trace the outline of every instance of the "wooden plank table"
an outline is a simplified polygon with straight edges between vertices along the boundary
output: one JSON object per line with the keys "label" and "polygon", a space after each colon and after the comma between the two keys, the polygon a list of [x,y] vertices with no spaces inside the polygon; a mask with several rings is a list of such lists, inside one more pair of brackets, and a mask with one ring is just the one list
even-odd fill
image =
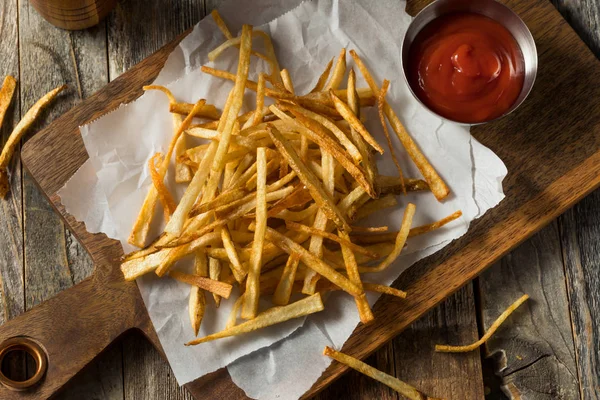
{"label": "wooden plank table", "polygon": [[[517,249],[473,283],[463,288],[367,360],[370,364],[404,379],[432,395],[455,399],[501,398],[556,399],[598,399],[600,389],[600,342],[598,335],[600,264],[598,241],[600,237],[600,192],[596,191],[574,208]],[[46,91],[62,83],[68,83],[72,91],[55,105],[33,131],[37,130],[194,24],[220,2],[212,0],[149,1],[135,0],[121,1],[108,18],[95,28],[79,32],[68,32],[52,27],[37,14],[26,0],[4,0],[0,6],[0,76],[11,74],[19,79],[19,93],[1,133],[2,141],[23,113]],[[5,201],[0,201],[0,324],[89,276],[92,268],[90,260],[15,158],[12,165],[11,196]],[[178,387],[169,367],[154,348],[138,334],[131,332],[88,366],[60,395],[59,399],[190,399],[190,394]],[[524,291],[533,297],[482,351],[458,356],[432,353],[433,345],[440,342],[463,343],[474,341],[502,310]],[[600,57],[600,4],[595,0],[552,0],[596,54]],[[398,395],[355,373],[348,374],[318,395],[318,399],[399,399]],[[14,358],[9,368],[15,377],[27,376],[28,364],[24,359]]]}

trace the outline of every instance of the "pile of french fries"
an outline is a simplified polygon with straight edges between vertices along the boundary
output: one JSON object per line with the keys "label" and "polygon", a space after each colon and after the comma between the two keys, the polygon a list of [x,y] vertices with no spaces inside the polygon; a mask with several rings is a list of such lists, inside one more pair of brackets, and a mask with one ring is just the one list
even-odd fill
{"label": "pile of french fries", "polygon": [[[207,305],[207,295],[211,293],[218,308],[221,298],[228,298],[234,285],[238,285],[242,294],[236,301],[224,330],[186,343],[192,345],[244,333],[324,310],[323,296],[327,291],[341,290],[353,296],[362,323],[369,323],[374,317],[365,295],[368,290],[403,297],[407,294],[394,288],[362,281],[361,274],[383,271],[399,256],[408,237],[429,232],[461,217],[459,211],[429,226],[411,227],[416,205],[406,203],[400,231],[390,233],[387,226],[372,227],[356,226],[357,222],[377,211],[398,205],[396,197],[414,191],[432,193],[440,202],[449,195],[449,189],[410,136],[386,100],[389,81],[384,81],[380,89],[356,51],[349,52],[369,87],[357,89],[355,72],[346,64],[346,49],[341,49],[338,60],[331,60],[311,91],[305,94],[296,93],[292,78],[286,69],[280,69],[270,37],[248,25],[243,26],[240,36],[234,37],[218,14],[212,15],[227,40],[209,54],[214,61],[229,47],[240,48],[236,74],[203,66],[204,73],[235,82],[221,112],[204,98],[191,105],[180,102],[163,86],[147,86],[145,90],[160,90],[168,96],[173,120],[174,132],[166,154],[153,154],[148,164],[153,184],[149,190],[128,241],[141,249],[123,257],[121,268],[126,280],[132,280],[150,272],[190,284],[189,311],[192,328],[197,337]],[[373,154],[386,152],[365,126],[361,109],[376,106],[386,136],[388,148],[398,169],[398,176],[379,175]],[[391,144],[388,123],[425,179],[404,177]],[[188,186],[177,204],[164,183],[172,158],[175,163],[175,181]],[[166,226],[163,233],[148,245],[150,227],[159,203],[162,208]],[[270,70],[260,73],[257,82],[248,79],[252,57],[266,60]],[[242,101],[247,90],[256,92],[255,110],[242,114]],[[177,261],[191,254],[195,260],[193,273],[177,270]],[[258,310],[261,296],[271,300],[273,307],[264,311]],[[187,137],[207,139],[205,144],[188,148]],[[253,40],[264,41],[264,53],[253,50]]]}

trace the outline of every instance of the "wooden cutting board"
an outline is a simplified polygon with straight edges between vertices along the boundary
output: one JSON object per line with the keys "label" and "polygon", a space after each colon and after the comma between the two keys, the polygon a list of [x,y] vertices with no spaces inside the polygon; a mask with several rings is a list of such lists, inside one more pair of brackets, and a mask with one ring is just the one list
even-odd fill
{"label": "wooden cutting board", "polygon": [[[505,199],[499,205],[471,224],[468,233],[439,252],[417,263],[395,283],[410,294],[406,300],[383,296],[374,307],[376,322],[368,326],[359,325],[342,350],[361,359],[366,357],[509,251],[566,210],[600,184],[600,63],[547,0],[505,0],[523,18],[533,33],[539,52],[539,69],[537,81],[529,98],[518,111],[496,122],[473,128],[472,133],[478,140],[491,149],[506,163],[509,173],[504,182]],[[123,281],[116,260],[121,254],[120,245],[102,234],[89,234],[83,225],[66,213],[56,193],[88,158],[77,128],[126,102],[132,101],[142,94],[141,87],[153,81],[171,51],[185,34],[161,49],[65,114],[27,143],[22,152],[23,163],[96,263],[95,272],[90,278],[0,327],[0,342],[15,336],[29,336],[40,344],[48,356],[48,370],[42,383],[27,391],[11,392],[0,385],[0,398],[46,398],[54,393],[113,341],[129,329],[140,329],[158,349],[162,350],[135,283]],[[243,399],[245,394],[233,384],[225,368],[185,385],[197,399]],[[346,369],[334,362],[304,397],[310,397],[341,375]],[[427,1],[410,1],[411,14],[421,8]]]}

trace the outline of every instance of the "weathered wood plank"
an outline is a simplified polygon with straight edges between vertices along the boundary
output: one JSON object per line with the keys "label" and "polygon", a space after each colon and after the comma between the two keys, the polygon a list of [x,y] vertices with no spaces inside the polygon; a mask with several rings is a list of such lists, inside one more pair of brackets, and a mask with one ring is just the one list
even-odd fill
{"label": "weathered wood plank", "polygon": [[459,344],[470,343],[478,339],[478,334],[473,284],[468,284],[408,328],[394,339],[395,370],[398,377],[412,384],[430,396],[439,397],[449,400],[474,399],[484,399],[484,390],[480,355],[478,351],[464,354],[435,353],[434,348],[435,344]]}
{"label": "weathered wood plank", "polygon": [[[107,83],[106,32],[103,26],[80,32],[68,32],[54,27],[40,17],[28,2],[19,2],[19,40],[20,46],[22,115],[39,97],[52,88],[67,82],[71,90],[55,102],[41,122],[32,127],[29,137],[44,125],[76,104],[83,98],[93,93]],[[93,269],[90,257],[65,227],[28,173],[23,173],[23,186],[25,303],[26,308],[30,308],[89,276]],[[86,393],[86,398],[109,399],[123,399],[121,363],[121,349],[117,347],[109,350],[95,363],[80,374],[77,383],[58,397],[64,399],[81,399],[81,393]]]}
{"label": "weathered wood plank", "polygon": [[558,228],[557,223],[552,223],[508,255],[480,276],[479,281],[483,328],[487,329],[504,310],[524,293],[528,293],[531,298],[516,311],[487,343],[486,354],[494,358],[496,372],[502,379],[502,390],[512,399],[577,399],[579,395],[573,338],[570,322],[569,309]]}
{"label": "weathered wood plank", "polygon": [[[6,199],[0,199],[0,254],[0,325],[25,311],[23,280],[23,240],[22,223],[21,166],[17,148],[17,152],[9,166],[11,173],[11,190]],[[11,75],[19,80],[18,37],[17,12],[17,0],[10,0],[0,3],[0,55],[0,79],[7,75]],[[20,98],[17,87],[11,107],[7,113],[3,125],[0,130],[0,146],[4,144],[13,128],[18,122],[20,115]],[[10,369],[15,379],[25,378],[25,363],[23,358],[12,360]]]}
{"label": "weathered wood plank", "polygon": [[[136,64],[200,20],[204,14],[204,5],[202,0],[190,0],[165,3],[157,1],[134,0],[125,2],[119,2],[116,9],[107,19],[109,75],[111,81]],[[155,349],[141,335],[132,333],[123,339],[124,398],[128,400],[133,399],[191,399],[189,393],[178,385],[172,374],[169,366]]]}
{"label": "weathered wood plank", "polygon": [[[319,400],[341,399],[354,400],[372,399],[389,400],[397,400],[401,398],[397,393],[384,385],[368,377],[353,370],[351,370],[340,379],[317,395],[314,399]],[[391,375],[396,376],[395,366],[394,347],[393,343],[389,342],[379,350],[363,361],[368,364]]]}
{"label": "weathered wood plank", "polygon": [[598,238],[600,238],[600,191],[596,191],[560,218],[561,236],[567,279],[572,327],[574,334],[577,359],[577,366],[581,396],[584,400],[600,399],[600,257],[600,247]]}
{"label": "weathered wood plank", "polygon": [[557,9],[583,40],[592,50],[596,56],[600,56],[600,3],[596,0],[582,0],[578,1],[566,0],[551,0]]}

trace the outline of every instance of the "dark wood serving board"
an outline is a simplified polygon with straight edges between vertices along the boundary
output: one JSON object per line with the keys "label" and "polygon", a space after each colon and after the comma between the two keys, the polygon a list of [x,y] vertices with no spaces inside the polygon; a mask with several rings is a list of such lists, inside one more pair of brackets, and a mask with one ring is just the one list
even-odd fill
{"label": "dark wood serving board", "polygon": [[[375,305],[376,322],[368,326],[359,325],[342,350],[359,358],[366,357],[509,251],[566,210],[600,184],[600,63],[547,0],[505,0],[530,27],[536,41],[539,57],[538,79],[528,100],[513,114],[496,122],[473,128],[472,133],[481,142],[490,148],[506,163],[509,173],[504,182],[506,197],[499,205],[471,224],[468,233],[439,252],[419,262],[395,282],[410,293],[406,301],[385,296]],[[122,333],[131,329],[140,329],[157,348],[161,348],[136,284],[123,281],[116,260],[122,253],[119,244],[102,234],[89,234],[83,225],[66,213],[56,193],[88,158],[78,127],[126,102],[132,101],[142,94],[141,87],[154,79],[183,34],[58,119],[24,146],[22,154],[23,163],[96,263],[95,272],[90,278],[0,327],[0,342],[15,336],[29,336],[42,345],[48,355],[48,371],[42,383],[29,391],[11,392],[0,386],[0,398],[47,398],[53,394]],[[185,385],[197,399],[243,399],[245,394],[233,384],[225,368]],[[309,397],[336,379],[346,369],[334,362],[304,397]],[[424,5],[427,1],[411,1],[411,13]]]}

